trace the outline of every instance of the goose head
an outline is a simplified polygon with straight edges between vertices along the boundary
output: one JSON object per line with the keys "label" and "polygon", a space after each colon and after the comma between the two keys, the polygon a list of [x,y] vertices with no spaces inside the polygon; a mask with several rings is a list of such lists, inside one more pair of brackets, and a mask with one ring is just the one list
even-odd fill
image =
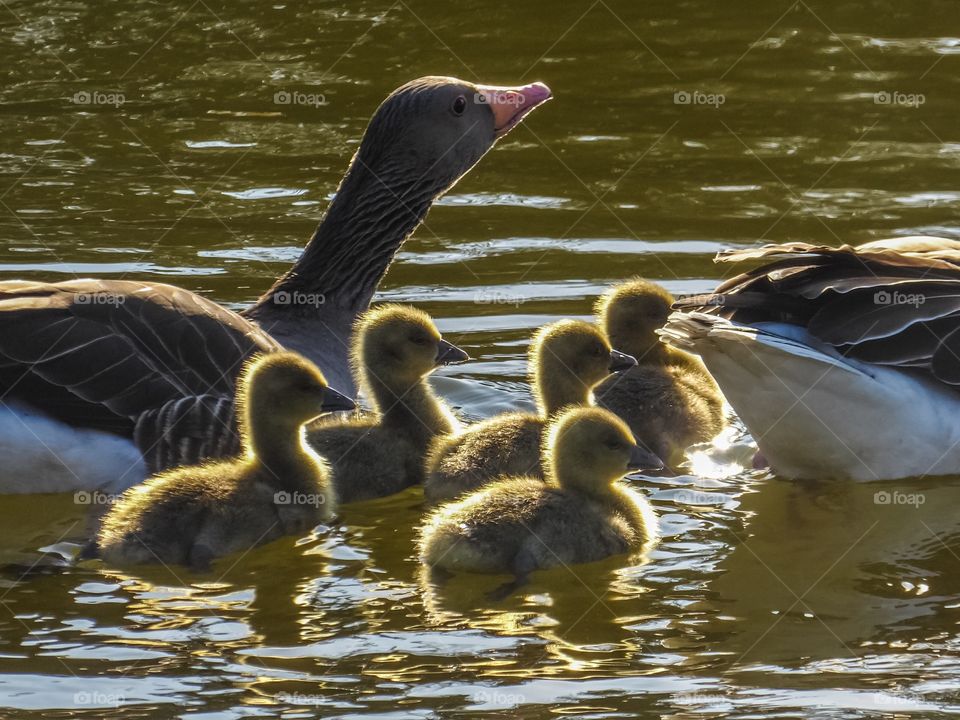
{"label": "goose head", "polygon": [[297,427],[324,413],[354,409],[354,402],[337,391],[329,387],[323,374],[312,362],[295,352],[278,352],[258,356],[247,364],[239,380],[237,397],[246,428],[261,426]]}
{"label": "goose head", "polygon": [[[367,308],[396,251],[427,214],[434,200],[450,188],[531,111],[551,98],[550,90],[540,82],[514,88],[485,86],[449,77],[426,77],[411,81],[392,92],[376,110],[324,216],[299,260],[246,313],[287,347],[298,350],[320,363],[341,388],[352,384],[345,352],[356,317]],[[310,322],[323,316],[321,321],[308,328]]]}
{"label": "goose head", "polygon": [[376,307],[366,312],[358,323],[353,361],[359,375],[369,382],[385,386],[401,392],[415,384],[438,367],[464,362],[470,358],[464,351],[443,339],[432,319],[427,313],[410,306],[390,304]]}
{"label": "goose head", "polygon": [[635,359],[611,347],[605,336],[595,326],[583,321],[566,319],[544,326],[535,335],[531,347],[529,360],[532,386],[536,396],[538,406],[545,414],[552,414],[566,405],[580,405],[589,402],[591,389],[612,373],[624,370],[637,364]]}
{"label": "goose head", "polygon": [[663,346],[656,331],[662,328],[669,317],[674,299],[670,293],[659,285],[639,278],[635,278],[614,287],[597,301],[595,311],[601,325],[613,345],[633,355],[641,362],[663,351]]}
{"label": "goose head", "polygon": [[570,408],[554,418],[545,431],[544,454],[544,465],[550,478],[562,486],[600,494],[608,490],[612,484],[630,472],[636,470],[657,469],[662,467],[662,461],[637,443],[627,425],[619,418],[606,410],[590,407]]}
{"label": "goose head", "polygon": [[452,77],[430,76],[411,81],[392,92],[381,104],[370,121],[354,162],[363,165],[401,196],[414,200],[425,195],[434,198],[448,189],[478,162],[485,153],[534,109],[551,98],[550,88],[540,82],[518,87],[499,87],[479,85]]}

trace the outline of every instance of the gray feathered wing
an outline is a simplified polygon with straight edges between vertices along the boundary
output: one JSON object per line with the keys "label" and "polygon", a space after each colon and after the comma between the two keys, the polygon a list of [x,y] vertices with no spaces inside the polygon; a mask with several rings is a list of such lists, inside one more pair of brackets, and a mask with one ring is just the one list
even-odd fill
{"label": "gray feathered wing", "polygon": [[245,361],[254,354],[279,350],[279,344],[250,321],[194,293],[170,285],[110,280],[75,280],[57,283],[15,281],[0,283],[0,391],[4,400],[20,399],[47,414],[75,426],[103,430],[134,439],[143,454],[151,471],[235,451],[238,445],[233,412],[234,382]]}
{"label": "gray feathered wing", "polygon": [[960,242],[939,238],[903,238],[835,248],[799,243],[768,245],[755,249],[721,252],[717,262],[761,261],[760,265],[721,284],[713,294],[680,300],[677,309],[715,312],[731,320],[749,324],[760,322],[786,322],[806,327],[813,336],[831,345],[846,356],[881,365],[917,369],[946,384],[960,386]]}

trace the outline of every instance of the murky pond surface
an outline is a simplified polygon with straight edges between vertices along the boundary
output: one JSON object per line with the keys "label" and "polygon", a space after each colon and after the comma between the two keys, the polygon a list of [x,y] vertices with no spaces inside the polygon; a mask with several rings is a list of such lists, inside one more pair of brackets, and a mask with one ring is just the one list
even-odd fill
{"label": "murky pond surface", "polygon": [[[557,99],[533,115],[442,200],[397,258],[378,297],[419,304],[477,360],[444,373],[437,384],[470,418],[529,403],[523,359],[531,330],[561,316],[588,316],[592,301],[609,283],[636,273],[659,280],[677,294],[709,290],[725,270],[711,263],[716,250],[766,239],[840,243],[915,232],[957,236],[960,178],[957,5],[946,0],[829,2],[475,2],[113,2],[32,0],[6,3],[0,11],[0,278],[122,277],[174,282],[237,308],[249,303],[297,256],[335,187],[371,112],[388,91],[419,74],[449,74],[496,83],[548,81]],[[88,510],[69,496],[3,497],[0,512],[0,717],[346,717],[711,717],[936,718],[960,714],[960,523],[955,510],[960,483],[947,479],[865,485],[787,482],[749,470],[750,440],[736,432],[697,459],[689,477],[636,479],[662,518],[664,538],[645,564],[625,568],[622,560],[538,574],[520,594],[496,604],[482,595],[496,580],[459,578],[439,589],[421,578],[411,543],[423,509],[419,490],[346,509],[340,524],[221,562],[209,577],[154,569],[125,574],[94,565],[55,567],[84,537]]]}

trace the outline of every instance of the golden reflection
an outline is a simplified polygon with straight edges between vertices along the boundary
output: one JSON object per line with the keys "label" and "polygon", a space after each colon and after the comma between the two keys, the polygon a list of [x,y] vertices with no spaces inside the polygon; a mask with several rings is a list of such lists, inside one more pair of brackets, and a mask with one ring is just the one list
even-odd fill
{"label": "golden reflection", "polygon": [[[729,541],[733,549],[707,587],[715,605],[736,619],[736,633],[725,643],[724,650],[732,653],[734,665],[796,661],[797,657],[828,658],[855,658],[864,644],[888,636],[892,627],[916,625],[942,611],[953,587],[958,560],[954,552],[960,532],[955,503],[960,480],[940,479],[869,483],[831,482],[799,483],[768,479],[740,498],[748,519],[745,531],[729,527]],[[723,622],[716,616],[710,623]]]}

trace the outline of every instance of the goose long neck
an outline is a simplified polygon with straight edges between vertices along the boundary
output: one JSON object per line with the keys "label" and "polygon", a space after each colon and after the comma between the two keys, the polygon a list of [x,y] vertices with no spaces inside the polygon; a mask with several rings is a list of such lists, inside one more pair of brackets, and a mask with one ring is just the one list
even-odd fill
{"label": "goose long neck", "polygon": [[399,161],[383,160],[373,169],[358,153],[353,159],[325,215],[298,261],[257,303],[251,311],[252,316],[267,308],[275,312],[280,308],[288,312],[308,312],[312,309],[332,308],[357,312],[366,308],[399,247],[425,217],[434,198],[442,189],[432,187],[415,173],[404,169]]}
{"label": "goose long neck", "polygon": [[593,494],[593,489],[597,485],[595,477],[574,453],[559,446],[555,446],[544,453],[543,463],[545,476],[548,481],[565,488]]}
{"label": "goose long neck", "polygon": [[312,489],[307,480],[315,477],[318,458],[304,443],[302,423],[294,422],[270,412],[253,415],[246,408],[241,415],[240,425],[243,448],[246,457],[264,469],[277,489],[310,491]]}
{"label": "goose long neck", "polygon": [[537,406],[542,416],[547,417],[568,406],[577,406],[589,404],[591,388],[562,362],[546,350],[539,354],[539,361],[535,358],[531,358],[533,365],[533,383]]}
{"label": "goose long neck", "polygon": [[425,376],[412,383],[392,382],[388,379],[370,375],[363,378],[363,384],[371,401],[380,417],[382,424],[411,439],[416,443],[425,445],[436,435],[453,432],[455,422],[448,409],[432,390]]}

